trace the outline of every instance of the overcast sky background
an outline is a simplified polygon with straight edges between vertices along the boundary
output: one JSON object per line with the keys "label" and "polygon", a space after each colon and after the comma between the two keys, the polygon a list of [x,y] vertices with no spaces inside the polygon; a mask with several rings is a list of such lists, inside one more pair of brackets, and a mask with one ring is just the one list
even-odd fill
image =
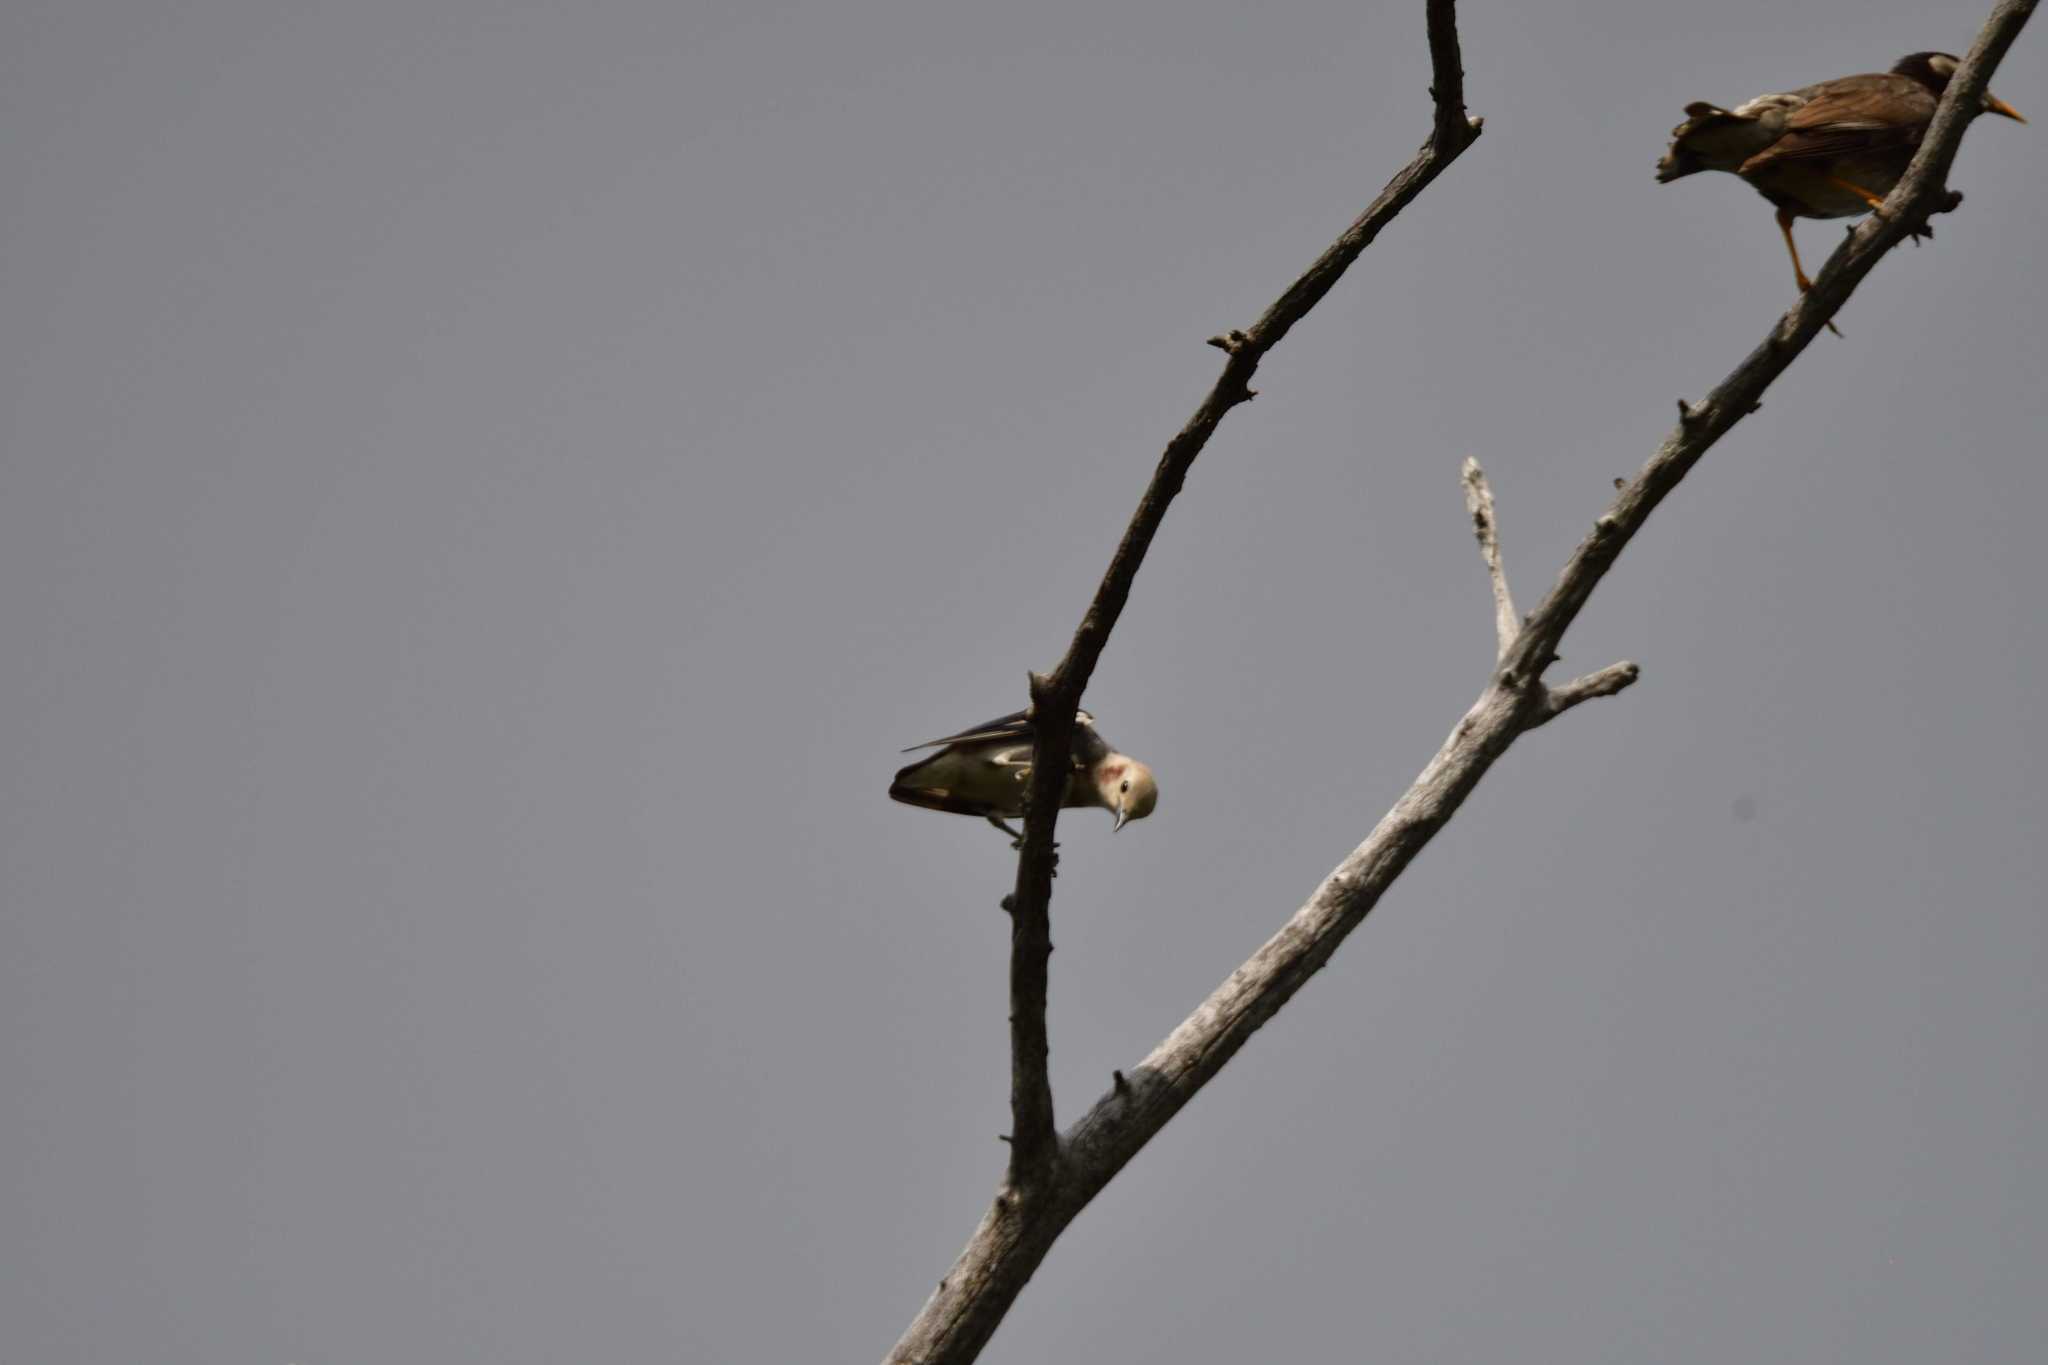
{"label": "overcast sky background", "polygon": [[[1202,338],[1252,319],[1412,153],[1430,123],[1421,3],[799,3],[12,0],[0,27],[0,1358],[25,1365],[872,1361],[894,1341],[979,1218],[1004,1160],[1008,849],[986,826],[886,801],[900,746],[1022,705],[1025,670],[1055,662],[1155,459],[1221,363]],[[2044,129],[1988,119],[1971,131],[1937,242],[1899,252],[1647,528],[1568,640],[1559,677],[1633,657],[1644,681],[1522,741],[1339,956],[1068,1232],[994,1341],[991,1362],[2023,1360],[2048,1339],[2048,922],[2044,922],[2043,316]],[[1793,298],[1769,206],[1728,176],[1655,185],[1651,168],[1687,100],[1734,100],[1970,42],[1987,3],[1615,0],[1464,7],[1469,102],[1488,130],[1274,355],[1175,505],[1087,699],[1106,734],[1159,772],[1157,815],[1115,837],[1099,812],[1065,822],[1051,1021],[1057,1101],[1074,1116],[1268,935],[1399,794],[1485,681],[1492,615],[1455,477],[1467,453],[1491,470],[1521,598],[1533,603],[1612,489]],[[1994,83],[2022,111],[2048,112],[2048,33],[2034,27]],[[1843,225],[1798,229],[1816,269]]]}

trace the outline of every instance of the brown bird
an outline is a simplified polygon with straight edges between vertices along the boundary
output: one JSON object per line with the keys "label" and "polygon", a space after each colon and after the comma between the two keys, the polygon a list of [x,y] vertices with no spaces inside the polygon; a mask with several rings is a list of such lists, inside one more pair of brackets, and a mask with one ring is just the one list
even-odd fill
{"label": "brown bird", "polygon": [[[1794,217],[1837,218],[1876,209],[1905,172],[1960,61],[1949,53],[1921,52],[1902,58],[1889,72],[1854,75],[1756,98],[1730,111],[1702,101],[1685,106],[1688,119],[1673,130],[1673,141],[1656,168],[1658,182],[1668,182],[1705,169],[1738,174],[1774,205],[1801,292],[1812,286],[1801,265],[1791,229]],[[1986,92],[1981,109],[2026,123],[2015,109]]]}

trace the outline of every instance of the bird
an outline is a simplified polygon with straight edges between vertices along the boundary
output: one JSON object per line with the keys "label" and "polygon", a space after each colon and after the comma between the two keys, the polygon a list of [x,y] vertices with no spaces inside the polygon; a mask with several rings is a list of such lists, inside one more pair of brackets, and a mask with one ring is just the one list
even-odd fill
{"label": "bird", "polygon": [[[888,792],[894,800],[925,808],[982,817],[1021,845],[1022,833],[1006,823],[1003,817],[1021,817],[1030,776],[1035,729],[1029,710],[1015,712],[945,737],[910,746],[904,753],[930,748],[938,751],[897,771]],[[1116,750],[1097,732],[1092,714],[1077,709],[1072,745],[1072,769],[1061,804],[1064,808],[1101,807],[1114,813],[1114,831],[1149,815],[1156,806],[1159,788],[1149,766]]]}
{"label": "bird", "polygon": [[[1673,129],[1671,144],[1657,165],[1657,180],[1664,184],[1705,169],[1739,175],[1777,208],[1777,218],[1802,294],[1813,286],[1801,264],[1791,230],[1794,217],[1839,218],[1877,209],[1906,170],[1960,61],[1943,52],[1918,52],[1900,59],[1888,72],[1853,75],[1756,98],[1731,110],[1702,101],[1685,105],[1686,121]],[[2024,123],[2021,113],[1986,91],[1981,109]]]}

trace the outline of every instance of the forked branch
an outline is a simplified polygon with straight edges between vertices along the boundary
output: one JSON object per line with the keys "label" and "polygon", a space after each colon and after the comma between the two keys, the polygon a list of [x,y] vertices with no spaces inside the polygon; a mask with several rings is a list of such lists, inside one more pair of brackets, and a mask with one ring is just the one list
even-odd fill
{"label": "forked branch", "polygon": [[[1516,614],[1501,555],[1497,509],[1489,481],[1477,459],[1468,457],[1460,469],[1468,513],[1489,575],[1495,606],[1498,662],[1506,659],[1519,637],[1523,624]],[[1640,670],[1635,663],[1623,661],[1546,691],[1527,725],[1531,729],[1585,701],[1616,694],[1638,680]]]}

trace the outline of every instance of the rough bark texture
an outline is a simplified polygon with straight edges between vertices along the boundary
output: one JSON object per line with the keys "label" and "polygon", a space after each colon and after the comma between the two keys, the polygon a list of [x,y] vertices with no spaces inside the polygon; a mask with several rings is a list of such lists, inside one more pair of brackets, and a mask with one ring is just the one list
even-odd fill
{"label": "rough bark texture", "polygon": [[1879,211],[1854,227],[1798,303],[1700,405],[1680,404],[1680,421],[1634,479],[1624,483],[1528,620],[1516,622],[1499,556],[1492,497],[1476,464],[1468,464],[1464,484],[1495,592],[1500,659],[1486,687],[1406,793],[1298,911],[1133,1070],[1115,1073],[1112,1088],[1063,1134],[1056,1134],[1045,1062],[1046,911],[1053,867],[1054,782],[1065,775],[1073,712],[1158,524],[1196,454],[1227,410],[1252,396],[1247,384],[1259,358],[1310,308],[1379,229],[1478,134],[1464,117],[1453,4],[1431,0],[1427,9],[1438,105],[1432,140],[1336,245],[1250,330],[1214,339],[1231,356],[1217,385],[1164,456],[1066,657],[1053,675],[1031,680],[1039,727],[1031,808],[1011,909],[1016,918],[1012,973],[1013,1103],[1017,1128],[1009,1174],[967,1245],[888,1358],[902,1365],[973,1361],[1066,1225],[1321,966],[1520,734],[1585,701],[1618,692],[1636,680],[1635,664],[1617,664],[1554,688],[1542,680],[1567,629],[1629,540],[1708,449],[1758,406],[1762,393],[1824,326],[1883,254],[1961,198],[1944,187],[1960,139],[1996,66],[2035,7],[2035,0],[2001,0],[1957,72],[1910,168]]}

